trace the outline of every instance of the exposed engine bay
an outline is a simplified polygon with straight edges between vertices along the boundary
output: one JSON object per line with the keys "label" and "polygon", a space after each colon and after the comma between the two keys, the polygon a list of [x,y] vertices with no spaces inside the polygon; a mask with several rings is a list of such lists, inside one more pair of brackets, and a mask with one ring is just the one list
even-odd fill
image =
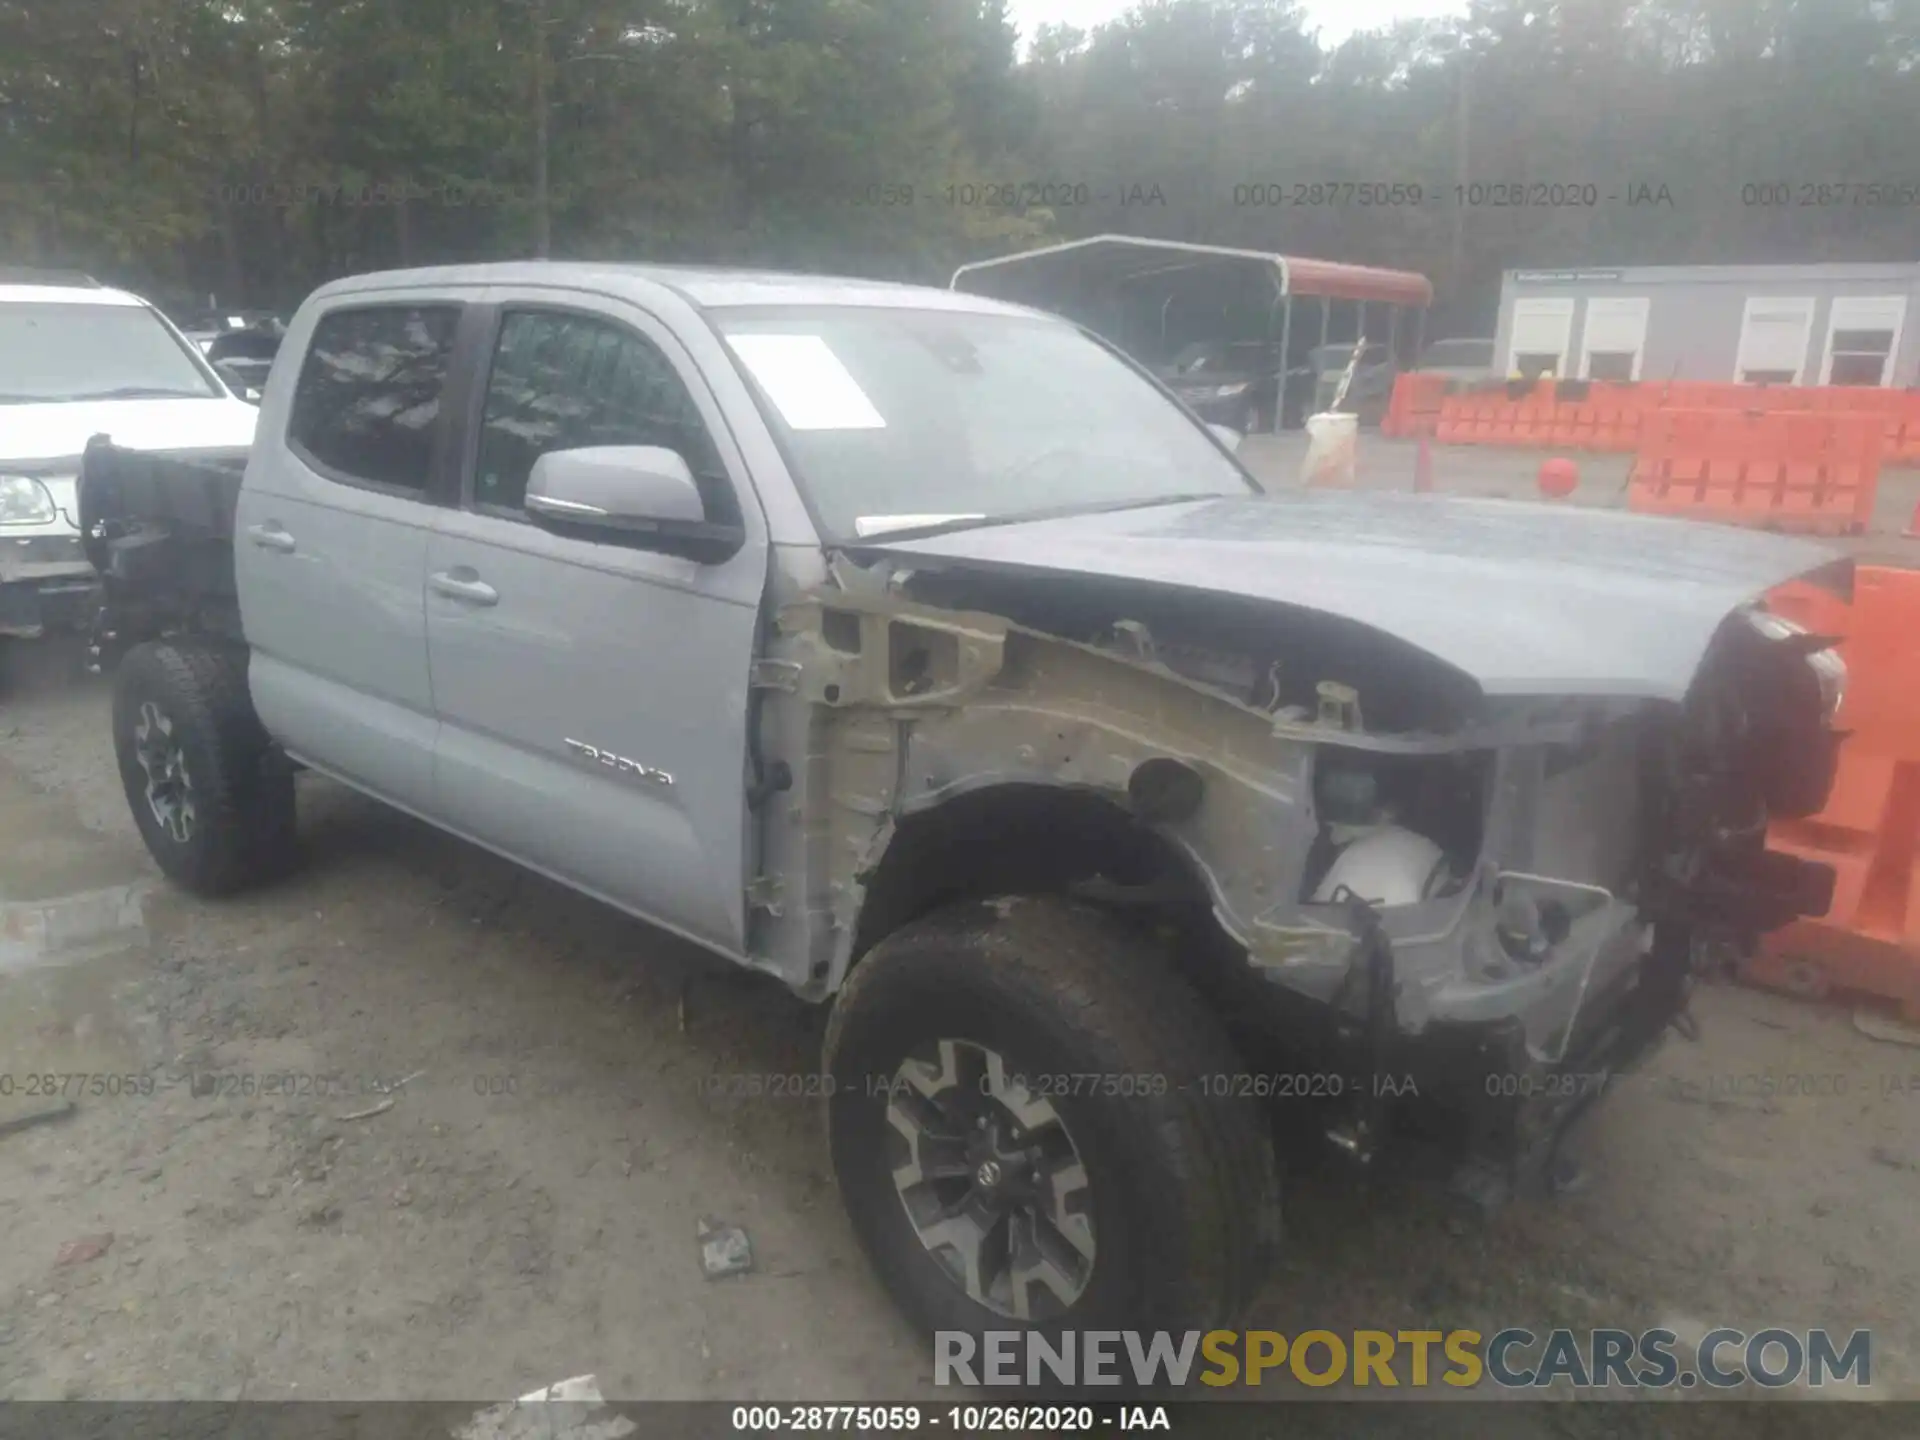
{"label": "exposed engine bay", "polygon": [[[1225,957],[1189,959],[1255,1054],[1265,1041],[1275,1062],[1351,1077],[1333,1129],[1351,1151],[1369,1156],[1393,1121],[1361,1076],[1392,1070],[1418,1086],[1426,1118],[1502,1168],[1547,1156],[1596,1091],[1567,1088],[1566,1075],[1608,1076],[1646,1052],[1684,1011],[1695,950],[1710,939],[1739,943],[1829,903],[1832,872],[1765,850],[1767,817],[1816,811],[1832,782],[1842,670],[1827,644],[1750,605],[1727,614],[1681,704],[1627,694],[1488,695],[1470,676],[1421,648],[1354,620],[1254,600],[1092,579],[886,562],[837,568],[835,585],[782,614],[802,692],[826,707],[807,744],[841,809],[875,817],[871,830],[849,821],[835,851],[865,858],[835,890],[842,947],[827,974],[851,961],[864,901],[886,889],[888,854],[939,864],[932,820],[1006,786],[1102,798],[1127,815],[1151,861],[1110,860],[1096,877],[1117,904],[1180,880]],[[1023,863],[1038,873],[1081,841],[1062,831]]]}
{"label": "exposed engine bay", "polygon": [[1493,833],[1516,842],[1514,817],[1493,813],[1494,787],[1527,810],[1525,854],[1510,858],[1561,882],[1561,893],[1535,896],[1532,885],[1505,886],[1497,901],[1503,945],[1518,963],[1541,960],[1591,898],[1604,891],[1749,936],[1784,924],[1810,898],[1791,886],[1771,904],[1759,893],[1780,889],[1763,856],[1767,817],[1797,818],[1818,811],[1832,782],[1838,742],[1830,723],[1840,703],[1845,671],[1830,643],[1754,606],[1730,615],[1678,710],[1592,698],[1534,704],[1485,700],[1452,669],[1386,635],[1334,617],[1263,614],[1227,601],[1194,607],[1185,596],[1131,593],[1125,615],[1094,586],[917,573],[906,587],[916,598],[983,608],[1119,656],[1163,669],[1273,716],[1276,731],[1315,735],[1311,790],[1316,829],[1297,898],[1312,905],[1356,898],[1384,908],[1448,899],[1468,885]]}

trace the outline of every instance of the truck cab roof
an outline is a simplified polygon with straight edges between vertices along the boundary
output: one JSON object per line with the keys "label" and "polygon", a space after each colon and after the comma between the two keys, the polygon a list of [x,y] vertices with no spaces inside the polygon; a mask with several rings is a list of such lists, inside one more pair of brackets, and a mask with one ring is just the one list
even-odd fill
{"label": "truck cab roof", "polygon": [[141,307],[148,303],[128,292],[103,286],[76,275],[61,275],[44,279],[9,278],[8,273],[0,270],[0,303],[71,304],[124,307]]}
{"label": "truck cab roof", "polygon": [[62,286],[95,289],[102,288],[99,281],[90,275],[79,271],[7,264],[0,264],[0,285]]}
{"label": "truck cab roof", "polygon": [[534,285],[585,290],[646,301],[665,291],[700,309],[770,306],[854,306],[903,308],[1050,318],[1045,312],[946,289],[858,278],[717,267],[530,260],[372,272],[331,282],[313,293],[314,301],[402,288],[468,288],[490,285]]}

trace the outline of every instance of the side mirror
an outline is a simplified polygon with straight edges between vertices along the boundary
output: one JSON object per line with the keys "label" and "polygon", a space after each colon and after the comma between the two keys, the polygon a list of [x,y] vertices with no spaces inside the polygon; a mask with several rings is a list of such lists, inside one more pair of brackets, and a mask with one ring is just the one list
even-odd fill
{"label": "side mirror", "polygon": [[700,490],[684,458],[674,450],[652,446],[602,446],[550,452],[540,457],[531,469],[524,500],[526,515],[545,529],[577,538],[683,555],[703,563],[718,563],[737,551],[746,538],[740,526],[708,523]]}
{"label": "side mirror", "polygon": [[1207,427],[1220,442],[1230,450],[1237,451],[1245,437],[1241,432],[1227,425],[1210,422]]}

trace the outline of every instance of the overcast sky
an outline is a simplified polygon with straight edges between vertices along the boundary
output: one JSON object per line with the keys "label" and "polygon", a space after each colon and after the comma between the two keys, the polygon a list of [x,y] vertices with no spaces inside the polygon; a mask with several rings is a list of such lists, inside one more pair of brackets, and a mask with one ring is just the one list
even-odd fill
{"label": "overcast sky", "polygon": [[[1323,44],[1335,43],[1358,30],[1378,28],[1402,17],[1426,17],[1464,12],[1464,0],[1305,0],[1309,28],[1319,28]],[[1010,9],[1014,22],[1020,27],[1023,42],[1030,41],[1038,24],[1065,23],[1085,29],[1114,18],[1131,8],[1134,0],[1011,0]]]}

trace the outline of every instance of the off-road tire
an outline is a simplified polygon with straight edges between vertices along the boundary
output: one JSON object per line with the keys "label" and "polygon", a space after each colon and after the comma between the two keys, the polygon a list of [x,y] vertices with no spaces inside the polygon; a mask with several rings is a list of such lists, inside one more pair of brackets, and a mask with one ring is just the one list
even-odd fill
{"label": "off-road tire", "polygon": [[[1216,1017],[1149,937],[1096,907],[1049,896],[964,901],[935,912],[886,937],[858,964],[836,1002],[825,1041],[830,1147],[839,1189],[860,1241],[899,1307],[924,1331],[1119,1329],[1205,1330],[1234,1324],[1253,1298],[1279,1247],[1279,1187],[1269,1131],[1259,1107],[1216,1077],[1238,1074],[1242,1063]],[[942,1037],[987,1046],[1003,1055],[1009,1067],[1035,1077],[1148,1077],[1147,1094],[1082,1093],[1078,1080],[1051,1096],[1086,1168],[1096,1244],[1091,1274],[1074,1302],[1050,1318],[1027,1323],[978,1302],[934,1259],[914,1228],[888,1162],[887,1086],[914,1047]]]}
{"label": "off-road tire", "polygon": [[[167,640],[138,644],[123,657],[114,674],[113,727],[116,756],[131,811],[150,854],[170,880],[205,897],[229,894],[276,878],[291,867],[296,857],[295,797],[292,770],[280,756],[252,707],[247,684],[248,652],[241,646],[190,640]],[[171,722],[191,785],[195,819],[184,839],[169,831],[148,801],[148,778],[137,753],[136,728],[148,703]]]}

